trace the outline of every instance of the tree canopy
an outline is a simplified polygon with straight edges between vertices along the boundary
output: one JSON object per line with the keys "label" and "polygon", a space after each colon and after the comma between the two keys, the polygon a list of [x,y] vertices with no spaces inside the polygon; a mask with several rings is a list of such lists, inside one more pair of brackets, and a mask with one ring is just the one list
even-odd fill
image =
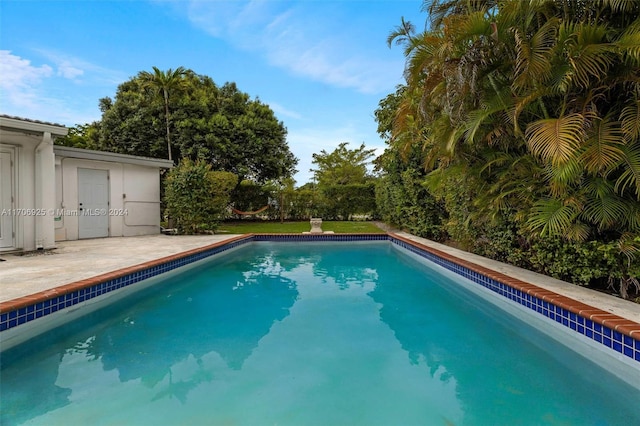
{"label": "tree canopy", "polygon": [[98,136],[93,139],[92,145],[101,150],[159,158],[202,160],[211,165],[213,170],[229,171],[239,176],[240,180],[249,179],[259,182],[292,176],[298,161],[290,151],[286,141],[287,130],[282,122],[277,119],[269,106],[239,90],[234,82],[219,86],[208,76],[198,75],[181,67],[175,70],[161,71],[154,67],[154,73],[144,72],[119,85],[114,99],[104,98],[99,101],[102,114],[101,122],[91,124]]}
{"label": "tree canopy", "polygon": [[366,149],[364,143],[358,148],[352,150],[347,148],[348,142],[342,142],[335,150],[330,153],[323,149],[319,152],[312,155],[312,163],[318,168],[310,170],[314,173],[314,178],[319,186],[328,185],[333,185],[360,184],[365,182],[368,176],[367,166],[375,155],[375,149]]}
{"label": "tree canopy", "polygon": [[367,168],[375,154],[375,149],[367,149],[364,143],[355,149],[348,149],[348,143],[343,142],[334,151],[330,152],[323,150],[319,153],[314,153],[312,163],[318,168],[310,170],[314,173],[315,184],[321,196],[316,209],[316,213],[321,215],[325,218],[332,219],[338,218],[347,219],[353,214],[359,213],[363,214],[375,211],[375,186],[373,178],[369,173]]}

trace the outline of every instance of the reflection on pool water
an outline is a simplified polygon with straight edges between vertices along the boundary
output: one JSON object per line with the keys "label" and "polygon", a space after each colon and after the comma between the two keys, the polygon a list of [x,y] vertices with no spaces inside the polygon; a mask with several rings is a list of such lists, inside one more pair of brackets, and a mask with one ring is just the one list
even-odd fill
{"label": "reflection on pool water", "polygon": [[542,424],[617,425],[640,424],[640,391],[609,375],[593,364],[473,295],[431,266],[418,261],[386,242],[370,243],[251,243],[229,255],[223,255],[8,351],[2,354],[0,418],[2,424],[206,424],[431,425]]}

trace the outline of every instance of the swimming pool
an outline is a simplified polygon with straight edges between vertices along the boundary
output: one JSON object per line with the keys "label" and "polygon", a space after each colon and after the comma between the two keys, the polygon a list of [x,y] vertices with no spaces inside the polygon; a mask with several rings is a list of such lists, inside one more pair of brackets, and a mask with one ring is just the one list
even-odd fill
{"label": "swimming pool", "polygon": [[71,323],[2,353],[2,424],[85,424],[170,424],[231,423],[248,424],[632,424],[640,422],[635,405],[640,397],[638,389],[607,375],[603,369],[500,310],[433,265],[424,262],[388,241],[361,243],[262,242],[242,245],[230,255],[218,254],[210,260]]}

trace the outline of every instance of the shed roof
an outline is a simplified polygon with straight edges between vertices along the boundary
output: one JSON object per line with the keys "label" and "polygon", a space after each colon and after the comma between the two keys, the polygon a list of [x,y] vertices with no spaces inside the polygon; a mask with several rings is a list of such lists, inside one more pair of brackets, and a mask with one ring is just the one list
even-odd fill
{"label": "shed roof", "polygon": [[169,160],[130,155],[108,152],[83,149],[79,148],[56,145],[54,145],[54,152],[56,156],[68,158],[86,159],[89,160],[113,162],[138,165],[150,167],[156,167],[164,169],[168,169],[173,167],[173,162]]}
{"label": "shed roof", "polygon": [[68,130],[64,125],[60,124],[30,119],[2,114],[0,114],[0,128],[11,131],[16,131],[33,134],[41,134],[48,132],[52,134],[52,136],[67,136]]}

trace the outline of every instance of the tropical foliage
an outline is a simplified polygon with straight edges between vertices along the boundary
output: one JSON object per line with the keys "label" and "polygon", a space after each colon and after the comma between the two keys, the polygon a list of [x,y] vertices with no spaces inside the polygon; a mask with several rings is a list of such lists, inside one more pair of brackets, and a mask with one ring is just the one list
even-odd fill
{"label": "tropical foliage", "polygon": [[99,150],[99,123],[95,122],[90,124],[78,125],[69,128],[67,136],[56,138],[55,144],[64,146],[75,147],[85,149]]}
{"label": "tropical foliage", "polygon": [[[376,184],[376,198],[377,212],[385,222],[399,225],[413,234],[439,241],[444,240],[447,236],[443,223],[447,213],[442,202],[429,192],[423,184],[427,173],[421,163],[421,149],[415,145],[407,145],[407,149],[401,152],[396,149],[389,149],[382,155],[375,160],[376,168],[381,174]],[[380,107],[376,112],[376,119],[378,123],[378,132],[384,139],[389,140],[393,129],[393,122],[395,113],[403,97],[404,88],[400,87],[397,92],[389,95],[380,102]]]}
{"label": "tropical foliage", "polygon": [[[630,285],[638,286],[640,218],[640,3],[634,0],[439,0],[424,2],[430,18],[428,29],[418,33],[412,24],[403,20],[387,39],[404,47],[406,84],[396,92],[395,99],[383,101],[377,113],[382,135],[388,137],[387,161],[380,163],[388,181],[408,172],[419,179],[414,161],[422,163],[424,187],[444,205],[445,211],[441,216],[446,233],[468,249],[483,253],[488,250],[498,257],[511,257],[513,262],[581,283],[615,279],[624,297]],[[586,277],[579,267],[561,273],[533,254],[541,251],[565,260],[568,247],[576,247],[581,257],[591,259],[593,272]],[[487,247],[486,241],[504,241],[504,247]],[[406,161],[398,167],[391,159],[399,156]]]}

